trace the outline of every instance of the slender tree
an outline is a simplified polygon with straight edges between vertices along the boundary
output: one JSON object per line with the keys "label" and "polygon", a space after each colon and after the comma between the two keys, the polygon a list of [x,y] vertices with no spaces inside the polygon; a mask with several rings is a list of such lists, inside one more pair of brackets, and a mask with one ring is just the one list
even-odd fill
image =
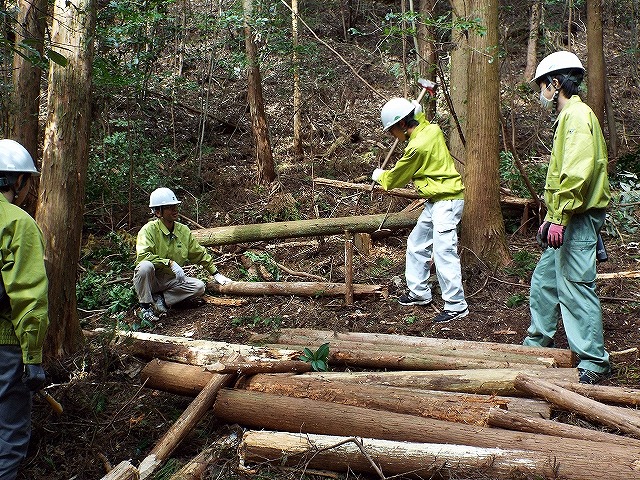
{"label": "slender tree", "polygon": [[291,0],[292,24],[292,37],[293,51],[292,56],[293,78],[293,105],[294,109],[293,118],[293,151],[295,158],[301,159],[303,155],[301,118],[302,98],[300,84],[300,61],[298,53],[299,39],[298,0]]}
{"label": "slender tree", "polygon": [[49,300],[51,326],[48,341],[45,347],[50,355],[61,356],[73,352],[80,344],[82,335],[76,308],[76,280],[81,241],[85,186],[89,147],[91,90],[91,71],[96,12],[95,0],[56,0],[53,11],[52,42],[69,61],[66,67],[52,63],[49,72],[48,109],[39,200],[36,220],[43,231],[46,243],[45,258],[50,283]]}
{"label": "slender tree", "polygon": [[537,64],[537,49],[541,16],[542,4],[542,0],[533,0],[531,3],[530,19],[529,24],[529,34],[527,46],[526,64],[523,81],[528,82],[533,78]]}
{"label": "slender tree", "polygon": [[456,166],[460,172],[464,174],[464,166],[458,160],[464,160],[466,154],[465,143],[457,128],[456,119],[460,124],[463,134],[466,130],[467,106],[468,80],[469,45],[468,40],[468,31],[456,27],[457,22],[469,16],[468,5],[465,0],[452,0],[452,18],[454,25],[452,32],[453,48],[450,54],[450,85],[449,89],[453,112],[450,116],[449,127],[449,149],[456,162]]}
{"label": "slender tree", "polygon": [[588,52],[587,71],[588,79],[587,102],[596,115],[601,125],[604,125],[605,85],[604,79],[605,73],[605,67],[603,49],[602,6],[601,0],[591,0],[587,2],[587,44]]}
{"label": "slender tree", "polygon": [[[419,21],[417,25],[418,59],[418,69],[420,77],[435,81],[437,72],[436,64],[438,57],[435,42],[435,29],[429,21],[433,16],[433,12],[435,5],[434,0],[419,0]],[[429,101],[425,106],[425,114],[428,119],[434,118],[435,112],[435,101]]]}
{"label": "slender tree", "polygon": [[499,89],[498,0],[474,0],[470,2],[472,18],[476,18],[486,30],[483,34],[473,31],[469,33],[468,93],[467,110],[466,162],[464,179],[465,185],[465,207],[462,220],[461,237],[462,246],[466,247],[462,255],[467,264],[474,263],[479,259],[485,263],[498,266],[507,264],[510,258],[506,243],[504,225],[500,204],[499,175],[499,115],[500,93]]}

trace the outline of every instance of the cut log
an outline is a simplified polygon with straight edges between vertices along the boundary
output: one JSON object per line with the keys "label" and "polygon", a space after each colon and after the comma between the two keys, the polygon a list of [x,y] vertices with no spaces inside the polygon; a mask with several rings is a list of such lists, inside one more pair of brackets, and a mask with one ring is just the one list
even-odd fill
{"label": "cut log", "polygon": [[[403,345],[395,345],[377,344],[335,339],[324,341],[308,339],[307,342],[296,343],[287,342],[282,344],[265,342],[268,336],[264,335],[253,335],[252,340],[261,339],[259,345],[266,345],[272,348],[287,348],[299,349],[304,347],[317,348],[323,343],[329,343],[331,352],[335,351],[370,352],[383,352],[384,354],[401,356],[403,355],[439,358],[444,357],[451,359],[462,359],[461,362],[470,362],[472,358],[480,365],[484,362],[488,362],[489,367],[478,366],[477,368],[518,368],[522,365],[531,365],[531,368],[550,367],[556,366],[555,358],[485,349],[469,349],[453,348],[445,346],[422,347]],[[306,339],[300,337],[301,341]]]}
{"label": "cut log", "polygon": [[[311,371],[311,367],[310,363],[295,360],[279,361],[260,361],[248,362],[244,361],[238,362],[219,362],[204,366],[205,370],[215,373],[235,373],[239,375],[252,375],[260,373],[302,373]],[[202,371],[198,367],[197,371]]]}
{"label": "cut log", "polygon": [[[383,350],[375,346],[358,344],[351,341],[348,345],[338,346],[331,344],[328,359],[330,365],[377,369],[408,370],[446,370],[469,369],[496,369],[511,368],[524,370],[529,369],[543,369],[549,367],[553,360],[548,360],[547,364],[535,364],[513,363],[506,361],[459,356],[435,355],[425,349],[421,351],[414,349],[413,353],[406,351],[399,352],[390,350]],[[277,350],[292,348],[301,352],[309,345],[294,345],[266,344],[269,348]]]}
{"label": "cut log", "polygon": [[101,480],[138,480],[140,477],[137,468],[130,463],[130,461],[122,461],[111,470],[107,475],[103,476]]}
{"label": "cut log", "polygon": [[204,450],[182,467],[175,473],[171,476],[169,480],[203,480],[205,472],[209,466],[217,461],[221,456],[236,452],[238,447],[239,439],[238,435],[234,432],[217,439],[212,446]]}
{"label": "cut log", "polygon": [[356,388],[353,384],[315,379],[299,375],[260,374],[249,377],[238,386],[246,389],[298,398],[306,398],[393,412],[420,416],[477,425],[486,425],[489,409],[495,407],[515,412],[524,415],[535,415],[536,417],[549,418],[551,413],[549,405],[545,402],[523,398],[423,390],[376,385],[358,385]]}
{"label": "cut log", "polygon": [[601,402],[624,405],[636,406],[640,406],[640,389],[635,389],[626,387],[622,387],[598,385],[591,385],[572,382],[567,382],[553,381],[558,385],[564,388]]}
{"label": "cut log", "polygon": [[537,378],[533,378],[522,373],[516,379],[515,384],[517,388],[524,392],[544,399],[560,408],[577,413],[589,419],[616,429],[640,439],[640,419],[635,415],[628,415],[624,413],[620,409],[609,406],[563,388],[553,383]]}
{"label": "cut log", "polygon": [[378,474],[372,463],[373,459],[385,476],[399,476],[403,478],[440,478],[442,471],[452,471],[451,478],[489,478],[511,480],[522,475],[533,475],[556,479],[553,460],[543,453],[521,450],[472,447],[426,443],[404,442],[364,438],[357,440],[351,437],[264,431],[248,431],[244,435],[239,451],[241,464],[246,468],[250,464],[262,464],[266,461],[278,464],[328,469],[333,471]]}
{"label": "cut log", "polygon": [[488,421],[488,425],[505,429],[563,437],[568,438],[584,439],[588,438],[591,441],[634,446],[640,448],[640,440],[600,431],[540,418],[509,411],[495,407],[489,409]]}
{"label": "cut log", "polygon": [[553,381],[577,381],[577,369],[550,368],[537,370],[499,369],[481,369],[430,371],[400,371],[378,372],[309,372],[301,375],[322,379],[360,384],[376,384],[419,389],[483,394],[488,395],[523,396],[522,392],[515,387],[514,383],[517,375],[523,373]]}
{"label": "cut log", "polygon": [[[511,344],[435,338],[373,333],[353,332],[342,333],[338,332],[307,329],[283,329],[267,337],[270,343],[293,344],[318,344],[335,341],[345,341],[389,345],[397,345],[414,347],[455,350],[466,352],[484,352],[488,351],[503,352],[541,357],[553,358],[558,367],[571,367],[576,365],[571,352],[563,349],[531,347],[515,344]],[[250,338],[252,342],[259,342],[262,337],[254,335]]]}
{"label": "cut log", "polygon": [[602,273],[598,273],[596,277],[599,280],[611,279],[622,278],[640,278],[640,271],[620,271],[622,272]]}
{"label": "cut log", "polygon": [[[222,286],[214,281],[211,281],[207,283],[207,290],[215,293],[229,295],[275,295],[284,296],[293,295],[311,297],[336,296],[343,296],[347,293],[347,288],[345,284],[337,283],[313,282],[233,282]],[[386,286],[380,285],[352,284],[353,295],[357,296],[370,295],[377,295],[388,296],[388,290]]]}
{"label": "cut log", "polygon": [[412,212],[383,214],[348,217],[324,218],[283,222],[274,222],[257,224],[226,226],[213,228],[192,230],[193,235],[200,244],[207,247],[278,239],[343,234],[345,230],[354,232],[373,233],[384,222],[384,228],[390,229],[413,228],[422,210]]}
{"label": "cut log", "polygon": [[242,390],[222,389],[213,407],[216,417],[230,423],[238,423],[248,427],[302,433],[313,433],[329,435],[355,436],[400,441],[467,445],[476,447],[527,450],[545,453],[556,474],[555,478],[602,480],[626,480],[640,476],[640,448],[543,435],[516,432],[488,427],[481,427],[388,412],[383,414],[379,411],[306,399],[298,399]]}
{"label": "cut log", "polygon": [[139,467],[140,479],[143,480],[149,477],[159,465],[163,463],[199,421],[211,408],[220,389],[230,383],[235,376],[228,374],[214,374],[205,386],[171,427],[156,444],[149,454],[144,458]]}

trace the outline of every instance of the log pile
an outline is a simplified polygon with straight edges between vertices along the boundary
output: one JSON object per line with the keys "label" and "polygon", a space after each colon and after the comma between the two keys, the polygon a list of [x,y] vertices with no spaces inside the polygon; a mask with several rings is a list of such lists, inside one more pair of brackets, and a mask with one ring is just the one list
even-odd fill
{"label": "log pile", "polygon": [[[249,471],[256,465],[271,462],[282,467],[317,468],[339,472],[355,471],[376,475],[381,478],[396,474],[425,479],[443,470],[456,477],[511,479],[520,477],[617,480],[640,477],[640,415],[631,407],[640,403],[640,390],[579,385],[571,352],[551,348],[537,349],[516,345],[374,334],[297,330],[284,330],[273,338],[255,337],[260,346],[226,344],[127,332],[116,345],[150,360],[140,375],[145,386],[195,398],[194,403],[153,449],[137,470],[143,479],[165,459],[208,408],[221,422],[240,425],[246,429],[238,448],[240,468]],[[304,347],[314,350],[327,341],[331,345],[327,361],[334,371],[324,372],[309,371],[308,364],[298,361]],[[557,411],[570,412],[592,423],[595,428],[587,428],[554,420]]]}

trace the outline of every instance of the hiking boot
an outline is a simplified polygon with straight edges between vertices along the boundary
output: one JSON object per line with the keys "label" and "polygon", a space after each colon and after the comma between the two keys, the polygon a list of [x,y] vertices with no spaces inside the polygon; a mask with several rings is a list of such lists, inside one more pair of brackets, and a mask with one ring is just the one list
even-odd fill
{"label": "hiking boot", "polygon": [[432,321],[435,323],[445,323],[455,319],[466,317],[469,313],[468,307],[467,309],[458,312],[456,311],[445,310],[436,316]]}
{"label": "hiking boot", "polygon": [[578,368],[579,382],[585,384],[594,384],[598,383],[607,377],[610,374],[607,372],[597,372],[585,369]]}
{"label": "hiking boot", "polygon": [[147,307],[140,307],[137,313],[137,317],[141,320],[140,327],[152,328],[155,322],[159,321],[159,318],[154,312],[153,308],[151,306]]}
{"label": "hiking boot", "polygon": [[166,315],[168,312],[168,308],[163,297],[162,293],[160,293],[152,296],[153,300],[153,309],[158,317]]}
{"label": "hiking boot", "polygon": [[408,306],[415,305],[429,305],[433,300],[426,300],[419,297],[415,297],[409,292],[402,294],[398,299],[398,303],[402,305]]}

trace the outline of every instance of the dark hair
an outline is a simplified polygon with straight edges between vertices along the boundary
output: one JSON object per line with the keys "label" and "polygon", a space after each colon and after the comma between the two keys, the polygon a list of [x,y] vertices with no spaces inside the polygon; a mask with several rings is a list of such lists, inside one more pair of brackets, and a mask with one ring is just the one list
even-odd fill
{"label": "dark hair", "polygon": [[583,79],[584,72],[580,70],[565,70],[554,72],[549,77],[557,79],[561,89],[568,98],[578,94],[580,89],[579,87]]}
{"label": "dark hair", "polygon": [[412,112],[403,119],[407,128],[411,128],[419,126],[419,122],[414,118],[414,114],[415,110],[412,111]]}

